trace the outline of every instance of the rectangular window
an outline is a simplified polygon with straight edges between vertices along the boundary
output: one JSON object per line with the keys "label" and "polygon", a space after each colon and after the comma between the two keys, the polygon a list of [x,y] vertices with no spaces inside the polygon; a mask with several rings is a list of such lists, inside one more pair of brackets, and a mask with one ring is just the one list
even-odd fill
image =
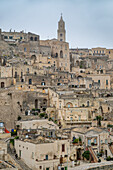
{"label": "rectangular window", "polygon": [[99,85],[100,84],[100,80],[98,80]]}
{"label": "rectangular window", "polygon": [[11,36],[9,36],[9,39],[13,39],[13,37]]}
{"label": "rectangular window", "polygon": [[106,85],[108,85],[108,80],[106,80]]}
{"label": "rectangular window", "polygon": [[46,155],[46,160],[48,160],[48,155]]}
{"label": "rectangular window", "polygon": [[88,146],[91,146],[91,139],[88,139]]}
{"label": "rectangular window", "polygon": [[62,152],[65,152],[65,144],[62,144]]}
{"label": "rectangular window", "polygon": [[32,152],[32,159],[34,159],[34,152]]}
{"label": "rectangular window", "polygon": [[103,142],[103,140],[101,140],[101,145]]}
{"label": "rectangular window", "polygon": [[94,144],[97,144],[97,140],[95,138],[94,140]]}
{"label": "rectangular window", "polygon": [[79,116],[79,122],[81,120],[81,116]]}
{"label": "rectangular window", "polygon": [[107,144],[107,139],[105,139],[105,144]]}
{"label": "rectangular window", "polygon": [[28,49],[24,48],[24,52],[28,51],[26,50]]}

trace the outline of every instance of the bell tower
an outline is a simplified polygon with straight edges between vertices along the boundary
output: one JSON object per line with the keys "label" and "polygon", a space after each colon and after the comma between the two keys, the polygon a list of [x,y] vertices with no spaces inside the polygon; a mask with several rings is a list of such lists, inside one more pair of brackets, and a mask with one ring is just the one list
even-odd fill
{"label": "bell tower", "polygon": [[62,14],[61,13],[61,17],[59,22],[58,23],[57,37],[57,39],[60,41],[64,41],[65,43],[66,39],[66,36],[65,23],[63,20]]}

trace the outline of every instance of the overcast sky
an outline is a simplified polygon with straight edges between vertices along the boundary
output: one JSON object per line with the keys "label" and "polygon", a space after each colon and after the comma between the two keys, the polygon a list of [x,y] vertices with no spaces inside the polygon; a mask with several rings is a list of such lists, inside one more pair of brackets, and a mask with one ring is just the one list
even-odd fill
{"label": "overcast sky", "polygon": [[88,48],[97,47],[102,47],[113,48],[113,0],[0,0],[0,26],[3,31],[9,31],[11,27],[12,29],[17,31],[26,30],[26,32],[31,32],[36,33],[40,35],[40,39],[49,39],[57,37],[57,33],[58,21],[60,18],[61,13],[63,13],[63,18],[65,22],[66,26],[66,39],[68,43],[69,41],[70,47],[77,48],[88,47]]}

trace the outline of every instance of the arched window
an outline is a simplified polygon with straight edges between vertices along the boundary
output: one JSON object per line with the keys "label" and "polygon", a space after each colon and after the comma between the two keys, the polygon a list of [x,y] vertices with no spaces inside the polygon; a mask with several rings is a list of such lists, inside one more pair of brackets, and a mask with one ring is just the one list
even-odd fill
{"label": "arched window", "polygon": [[56,59],[58,57],[58,53],[56,53]]}
{"label": "arched window", "polygon": [[60,58],[63,58],[63,51],[61,49],[60,54]]}
{"label": "arched window", "polygon": [[33,37],[30,37],[30,40],[33,41]]}
{"label": "arched window", "polygon": [[71,108],[69,107],[73,107],[73,104],[70,102],[69,101],[66,105],[66,107]]}
{"label": "arched window", "polygon": [[35,37],[35,41],[37,41],[37,37]]}

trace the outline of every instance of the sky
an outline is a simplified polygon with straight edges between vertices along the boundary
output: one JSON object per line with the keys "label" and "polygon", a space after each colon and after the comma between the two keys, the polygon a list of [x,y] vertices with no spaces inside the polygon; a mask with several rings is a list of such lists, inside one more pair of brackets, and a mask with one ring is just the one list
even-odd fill
{"label": "sky", "polygon": [[63,14],[63,18],[65,22],[66,28],[66,40],[69,44],[70,48],[87,48],[100,47],[113,48],[113,0],[0,0],[0,27],[4,31],[9,31],[10,29],[14,30],[19,31],[23,30],[27,32],[32,32],[40,35],[40,39],[48,39],[57,38],[57,34],[58,22],[62,12]]}

